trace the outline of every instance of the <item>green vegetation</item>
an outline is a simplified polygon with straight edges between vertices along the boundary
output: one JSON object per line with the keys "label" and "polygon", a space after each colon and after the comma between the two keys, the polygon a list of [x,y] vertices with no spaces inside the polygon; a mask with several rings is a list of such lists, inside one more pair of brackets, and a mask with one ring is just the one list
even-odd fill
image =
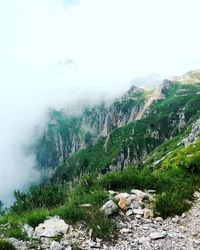
{"label": "green vegetation", "polygon": [[[59,203],[50,205],[49,200],[45,199],[43,203],[39,202],[41,197],[39,196],[37,191],[31,191],[26,194],[27,199],[23,199],[23,203],[20,202],[23,195],[22,193],[16,197],[17,199],[9,214],[2,217],[0,223],[5,223],[9,222],[13,228],[5,229],[4,235],[20,238],[24,238],[23,234],[20,230],[20,225],[27,223],[34,227],[45,220],[49,216],[58,215],[68,223],[73,224],[79,221],[84,221],[88,227],[93,229],[93,237],[106,237],[114,232],[115,225],[110,219],[102,215],[99,211],[100,207],[109,199],[107,189],[122,191],[129,191],[134,188],[143,190],[148,189],[155,189],[157,193],[154,208],[155,213],[165,218],[176,214],[180,214],[188,210],[191,206],[194,191],[200,188],[200,175],[188,168],[187,154],[190,160],[191,158],[193,163],[197,156],[200,148],[200,139],[196,144],[186,148],[182,146],[177,147],[173,152],[167,155],[164,160],[159,163],[156,167],[150,161],[149,165],[140,165],[140,168],[130,166],[122,171],[114,171],[98,177],[96,173],[90,174],[86,174],[76,181],[74,188],[70,189],[65,185],[62,189],[65,198],[61,197]],[[91,207],[87,208],[81,207],[82,204],[91,204]],[[53,190],[53,186],[58,184],[51,184]],[[40,186],[35,188],[40,190]],[[33,204],[32,200],[36,201]],[[52,193],[46,194],[48,196]]]}
{"label": "green vegetation", "polygon": [[[83,131],[79,134],[86,139],[87,148],[79,150],[70,156],[57,170],[49,182],[35,186],[31,186],[28,192],[14,191],[16,200],[9,212],[0,218],[0,224],[10,223],[11,227],[0,230],[5,237],[14,237],[23,239],[27,237],[21,228],[26,223],[35,227],[49,216],[58,215],[71,225],[83,220],[87,227],[93,229],[93,236],[103,238],[113,234],[115,226],[111,219],[101,214],[99,209],[109,198],[107,190],[128,191],[134,188],[143,190],[156,189],[156,195],[154,207],[154,213],[163,217],[178,215],[188,210],[191,206],[194,192],[200,188],[200,140],[186,148],[181,144],[182,139],[186,137],[191,129],[191,125],[200,115],[200,106],[199,95],[195,94],[200,89],[200,85],[181,85],[177,83],[172,83],[170,88],[163,90],[166,98],[153,103],[151,107],[142,119],[113,130],[107,138],[100,138],[94,145],[92,133]],[[78,118],[66,118],[63,113],[53,111],[51,120],[57,120],[48,126],[47,138],[52,138],[52,133],[59,132],[66,144],[71,133],[79,133],[78,128],[79,123]],[[117,112],[122,109],[128,113],[134,105],[140,105],[145,99],[144,93],[140,93],[139,99],[113,103],[113,107]],[[43,139],[40,140],[41,156],[48,150],[47,158],[54,157],[55,142]],[[90,117],[92,122],[97,118],[95,109],[89,109],[85,111],[86,118]],[[118,170],[109,172],[109,165],[118,165]],[[180,126],[180,121],[184,111],[185,127]],[[126,167],[123,158],[135,163]],[[98,107],[102,112],[106,111],[105,105]],[[86,208],[81,204],[92,204]]]}
{"label": "green vegetation", "polygon": [[9,242],[4,240],[0,240],[0,249],[3,250],[15,250],[16,248]]}

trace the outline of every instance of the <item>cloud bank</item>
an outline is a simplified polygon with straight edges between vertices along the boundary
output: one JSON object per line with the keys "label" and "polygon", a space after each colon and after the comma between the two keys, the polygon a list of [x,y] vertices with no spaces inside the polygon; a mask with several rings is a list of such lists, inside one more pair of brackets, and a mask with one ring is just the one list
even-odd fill
{"label": "cloud bank", "polygon": [[46,108],[51,107],[61,107],[75,100],[89,96],[95,97],[118,94],[128,88],[131,80],[140,76],[153,73],[174,75],[200,67],[200,37],[199,28],[200,18],[199,14],[200,4],[199,0],[113,0],[28,0],[8,0],[0,2],[0,28],[1,32],[0,51],[0,108],[1,112],[0,133],[0,198],[8,204],[11,200],[10,195],[14,188],[21,188],[38,178],[38,174],[33,169],[34,163],[34,156],[25,156],[22,149],[31,139],[31,131],[36,124],[40,123]]}

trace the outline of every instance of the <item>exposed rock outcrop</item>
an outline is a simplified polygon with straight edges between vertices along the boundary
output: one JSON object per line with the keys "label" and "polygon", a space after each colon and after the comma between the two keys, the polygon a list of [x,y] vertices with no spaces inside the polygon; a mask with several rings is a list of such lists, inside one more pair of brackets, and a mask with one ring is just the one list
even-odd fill
{"label": "exposed rock outcrop", "polygon": [[195,142],[200,136],[200,119],[197,120],[197,121],[193,123],[191,132],[190,132],[189,136],[182,141],[185,146],[186,147],[192,144],[192,143],[196,143]]}

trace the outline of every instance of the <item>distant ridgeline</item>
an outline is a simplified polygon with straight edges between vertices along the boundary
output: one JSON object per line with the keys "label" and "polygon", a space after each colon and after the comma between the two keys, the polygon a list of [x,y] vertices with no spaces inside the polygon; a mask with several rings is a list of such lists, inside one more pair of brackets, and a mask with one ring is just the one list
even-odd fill
{"label": "distant ridgeline", "polygon": [[51,110],[49,113],[49,118],[42,136],[37,140],[33,146],[33,150],[36,156],[39,168],[43,170],[53,169],[54,173],[53,180],[70,180],[83,174],[84,173],[96,171],[103,173],[116,169],[123,169],[131,163],[139,163],[157,147],[173,137],[186,135],[191,127],[191,126],[200,116],[200,75],[198,71],[192,71],[182,77],[178,77],[173,80],[164,80],[156,89],[148,91],[134,86],[120,98],[115,100],[110,106],[104,103],[91,107],[86,108],[80,115],[66,115],[64,111],[59,111]]}

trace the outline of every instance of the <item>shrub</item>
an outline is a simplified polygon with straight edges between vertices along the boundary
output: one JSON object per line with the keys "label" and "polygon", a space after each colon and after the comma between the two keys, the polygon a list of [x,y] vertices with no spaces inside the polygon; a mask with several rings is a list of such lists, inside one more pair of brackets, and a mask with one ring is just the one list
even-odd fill
{"label": "shrub", "polygon": [[4,240],[0,240],[0,249],[3,250],[16,250],[16,248],[9,242]]}
{"label": "shrub", "polygon": [[58,184],[41,184],[38,186],[31,186],[28,191],[29,192],[25,193],[18,191],[14,191],[14,195],[16,200],[12,207],[11,206],[11,211],[21,214],[23,210],[23,212],[29,210],[33,210],[39,208],[51,208],[60,205],[64,203],[65,195],[65,189],[62,185]]}
{"label": "shrub", "polygon": [[167,191],[157,196],[155,204],[155,212],[162,216],[164,218],[165,218],[169,216],[180,215],[184,212],[188,210],[191,206],[191,204],[187,201],[184,198],[182,194],[178,191]]}
{"label": "shrub", "polygon": [[34,210],[36,211],[31,211],[25,215],[25,219],[26,223],[35,228],[37,226],[45,220],[48,215],[48,211],[46,210]]}
{"label": "shrub", "polygon": [[200,153],[196,153],[194,154],[190,157],[185,165],[185,167],[187,170],[188,171],[192,173],[200,174]]}

